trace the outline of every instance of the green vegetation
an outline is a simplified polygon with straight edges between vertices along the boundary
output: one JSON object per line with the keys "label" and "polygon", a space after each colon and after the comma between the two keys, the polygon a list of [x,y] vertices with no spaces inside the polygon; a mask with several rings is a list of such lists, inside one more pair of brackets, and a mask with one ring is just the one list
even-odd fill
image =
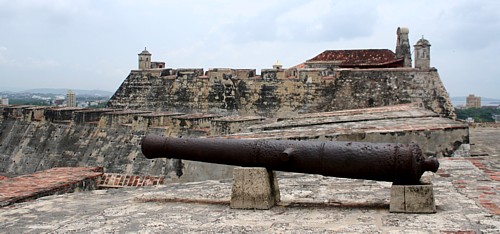
{"label": "green vegetation", "polygon": [[500,109],[486,108],[466,108],[464,109],[456,109],[457,118],[460,119],[464,120],[468,118],[469,117],[473,118],[475,122],[494,122],[494,120],[491,115],[500,115]]}
{"label": "green vegetation", "polygon": [[95,107],[92,108],[106,108],[106,106],[107,102],[102,102],[100,103]]}
{"label": "green vegetation", "polygon": [[50,105],[50,102],[43,100],[27,98],[28,99],[9,99],[9,104],[12,105],[31,105],[42,106],[46,106]]}

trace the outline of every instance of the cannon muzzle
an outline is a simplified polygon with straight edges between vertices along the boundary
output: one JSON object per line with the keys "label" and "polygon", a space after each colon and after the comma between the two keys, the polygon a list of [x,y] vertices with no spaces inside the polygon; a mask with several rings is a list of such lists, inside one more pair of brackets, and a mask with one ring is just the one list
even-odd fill
{"label": "cannon muzzle", "polygon": [[438,159],[425,157],[417,144],[346,142],[333,141],[329,142],[315,141],[228,139],[216,138],[177,138],[148,135],[143,138],[141,144],[142,153],[148,158],[173,158],[212,163],[249,167],[264,167],[270,170],[315,174],[327,176],[358,179],[363,179],[393,182],[397,184],[419,184],[420,177],[426,171],[437,172],[439,165]]}

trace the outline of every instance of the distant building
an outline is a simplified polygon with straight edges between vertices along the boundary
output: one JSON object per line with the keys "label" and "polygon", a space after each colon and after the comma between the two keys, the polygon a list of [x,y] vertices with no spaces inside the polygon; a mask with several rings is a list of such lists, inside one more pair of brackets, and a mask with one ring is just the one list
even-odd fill
{"label": "distant building", "polygon": [[500,123],[500,115],[493,115],[492,117],[495,121],[495,123]]}
{"label": "distant building", "polygon": [[66,98],[66,103],[67,105],[65,106],[71,107],[75,107],[77,106],[76,102],[76,98],[75,94],[72,90],[68,90],[68,92]]}
{"label": "distant building", "polygon": [[9,105],[9,99],[7,98],[1,98],[1,105]]}
{"label": "distant building", "polygon": [[475,94],[470,94],[466,99],[466,108],[481,108],[481,97],[477,96],[473,95]]}
{"label": "distant building", "polygon": [[77,105],[77,107],[81,108],[85,108],[89,107],[89,104],[86,102],[79,102]]}
{"label": "distant building", "polygon": [[273,65],[273,69],[278,70],[284,69],[283,68],[281,64],[280,64],[278,60],[277,60],[275,64]]}
{"label": "distant building", "polygon": [[156,69],[161,69],[165,68],[165,62],[152,62],[151,59],[151,53],[145,49],[139,54],[138,55],[138,61],[139,65],[138,68],[139,70]]}
{"label": "distant building", "polygon": [[55,99],[54,101],[53,99],[52,105],[57,106],[62,106],[64,101],[63,99]]}

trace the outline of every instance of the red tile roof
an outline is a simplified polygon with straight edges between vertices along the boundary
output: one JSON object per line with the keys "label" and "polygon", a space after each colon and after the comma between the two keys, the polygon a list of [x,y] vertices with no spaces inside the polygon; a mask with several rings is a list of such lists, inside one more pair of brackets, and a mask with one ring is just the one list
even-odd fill
{"label": "red tile roof", "polygon": [[376,67],[380,66],[397,67],[401,67],[404,65],[402,63],[403,59],[397,59],[395,53],[390,50],[386,49],[364,49],[360,50],[327,50],[307,61],[308,62],[336,61],[340,62],[340,67]]}

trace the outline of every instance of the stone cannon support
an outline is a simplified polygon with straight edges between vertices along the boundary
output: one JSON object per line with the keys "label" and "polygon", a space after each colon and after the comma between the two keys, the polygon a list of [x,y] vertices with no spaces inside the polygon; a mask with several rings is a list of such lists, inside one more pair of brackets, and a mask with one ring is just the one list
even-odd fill
{"label": "stone cannon support", "polygon": [[259,167],[246,167],[248,168],[238,167],[233,170],[232,192],[231,195],[230,207],[236,209],[269,209],[275,205],[276,203],[280,201],[280,193],[275,171],[270,171],[265,168]]}

